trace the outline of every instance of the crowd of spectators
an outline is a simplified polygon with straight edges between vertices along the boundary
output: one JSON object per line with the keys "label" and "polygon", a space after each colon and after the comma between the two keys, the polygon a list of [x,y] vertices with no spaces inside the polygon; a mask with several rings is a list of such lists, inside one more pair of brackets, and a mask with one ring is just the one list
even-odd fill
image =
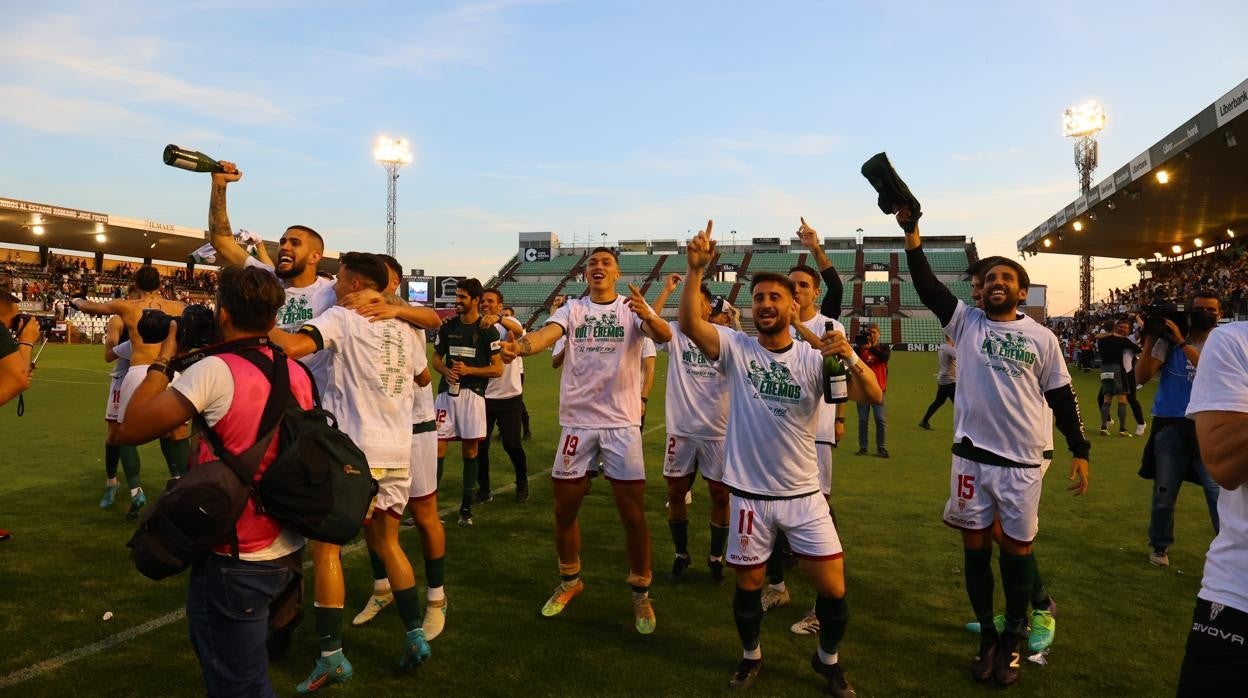
{"label": "crowd of spectators", "polygon": [[[51,254],[46,265],[25,261],[19,258],[0,263],[0,286],[14,294],[19,300],[41,302],[44,312],[55,313],[58,319],[63,319],[68,308],[68,300],[75,296],[122,298],[127,292],[134,274],[140,265],[124,261],[98,273],[88,259]],[[210,304],[216,291],[217,271],[201,270],[190,273],[185,269],[176,269],[170,274],[162,275],[162,296],[191,304]]]}

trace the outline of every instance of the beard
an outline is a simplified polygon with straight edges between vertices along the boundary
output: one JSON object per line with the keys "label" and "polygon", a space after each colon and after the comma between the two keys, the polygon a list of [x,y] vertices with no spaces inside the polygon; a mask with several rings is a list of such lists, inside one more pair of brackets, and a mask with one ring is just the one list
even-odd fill
{"label": "beard", "polygon": [[280,263],[274,268],[274,274],[280,279],[289,279],[297,277],[303,273],[307,265],[306,261],[292,261],[290,268],[284,271],[281,270]]}
{"label": "beard", "polygon": [[1016,310],[1019,300],[1017,295],[1007,290],[1004,293],[1005,299],[999,303],[992,302],[992,292],[985,292],[981,298],[982,307],[988,314],[1000,314]]}
{"label": "beard", "polygon": [[[782,334],[788,329],[788,324],[780,320],[779,316],[775,317],[777,318],[761,320],[757,317],[754,318],[756,329],[760,335],[775,336]],[[763,322],[768,322],[775,323],[768,327],[764,326]]]}

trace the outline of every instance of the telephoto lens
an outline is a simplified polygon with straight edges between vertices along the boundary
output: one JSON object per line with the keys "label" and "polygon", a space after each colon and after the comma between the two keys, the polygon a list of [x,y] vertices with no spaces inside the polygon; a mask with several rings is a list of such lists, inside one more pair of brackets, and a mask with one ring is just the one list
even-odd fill
{"label": "telephoto lens", "polygon": [[160,344],[167,336],[173,317],[157,309],[146,309],[142,314],[137,325],[138,332],[142,341],[148,344]]}

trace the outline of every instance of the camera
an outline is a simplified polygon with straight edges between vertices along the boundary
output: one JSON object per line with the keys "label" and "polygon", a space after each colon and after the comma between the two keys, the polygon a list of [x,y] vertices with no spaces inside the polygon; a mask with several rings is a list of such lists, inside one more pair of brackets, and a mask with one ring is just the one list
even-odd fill
{"label": "camera", "polygon": [[168,334],[170,323],[176,319],[178,323],[176,338],[179,352],[183,352],[211,345],[217,342],[219,334],[213,312],[203,305],[188,305],[180,316],[176,318],[159,310],[145,310],[137,325],[138,332],[143,342],[150,344],[160,344]]}
{"label": "camera", "polygon": [[871,341],[869,329],[864,328],[859,330],[857,334],[855,335],[854,344],[861,346],[869,345]]}
{"label": "camera", "polygon": [[9,328],[15,336],[20,335],[22,331],[29,322],[33,320],[38,322],[41,332],[45,334],[49,333],[54,329],[56,322],[56,318],[52,316],[34,315],[23,313],[19,313],[14,318]]}
{"label": "camera", "polygon": [[1172,334],[1166,324],[1167,319],[1173,322],[1185,337],[1189,331],[1189,318],[1183,307],[1172,302],[1159,300],[1142,309],[1140,313],[1144,318],[1144,322],[1140,331],[1142,335],[1163,339],[1172,339]]}

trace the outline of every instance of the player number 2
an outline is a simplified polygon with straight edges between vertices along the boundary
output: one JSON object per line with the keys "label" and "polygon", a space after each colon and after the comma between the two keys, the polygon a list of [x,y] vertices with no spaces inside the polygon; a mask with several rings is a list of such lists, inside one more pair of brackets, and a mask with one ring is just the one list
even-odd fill
{"label": "player number 2", "polygon": [[436,421],[439,425],[445,423],[447,416],[447,410],[441,409],[436,411]]}
{"label": "player number 2", "polygon": [[974,497],[975,489],[975,476],[967,474],[958,474],[958,481],[957,489],[958,497],[964,499],[970,499]]}
{"label": "player number 2", "polygon": [[751,535],[754,518],[754,511],[744,510],[740,510],[740,516],[738,522],[738,533],[741,535]]}
{"label": "player number 2", "polygon": [[674,457],[676,445],[676,439],[673,437],[669,437],[668,441],[668,445],[666,454],[670,457]]}
{"label": "player number 2", "polygon": [[564,438],[565,439],[562,450],[563,455],[568,456],[575,456],[579,442],[579,436],[569,435]]}

